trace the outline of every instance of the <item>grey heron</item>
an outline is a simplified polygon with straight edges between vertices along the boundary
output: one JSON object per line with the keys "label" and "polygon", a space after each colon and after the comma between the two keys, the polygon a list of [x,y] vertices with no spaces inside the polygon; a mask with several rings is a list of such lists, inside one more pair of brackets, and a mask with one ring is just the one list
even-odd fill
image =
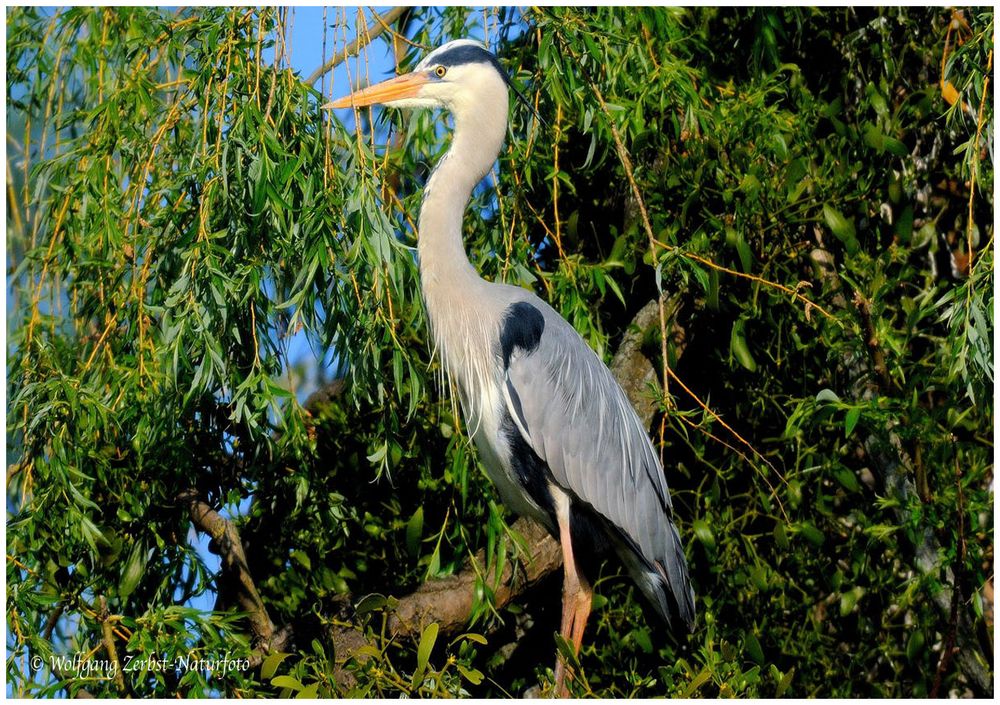
{"label": "grey heron", "polygon": [[[422,291],[436,349],[457,388],[467,426],[490,477],[508,507],[543,524],[561,543],[564,565],[561,635],[579,652],[593,594],[586,567],[594,557],[616,552],[645,596],[670,627],[691,630],[695,619],[694,596],[662,466],[646,431],[624,393],[600,358],[553,308],[527,289],[482,279],[467,257],[462,238],[463,213],[474,189],[497,159],[507,128],[510,79],[493,54],[477,41],[454,40],[429,53],[411,72],[358,91],[323,106],[328,109],[379,104],[402,108],[445,108],[455,121],[451,145],[427,181],[418,223],[418,252]],[[555,669],[555,692],[565,694],[566,665],[559,657]]]}

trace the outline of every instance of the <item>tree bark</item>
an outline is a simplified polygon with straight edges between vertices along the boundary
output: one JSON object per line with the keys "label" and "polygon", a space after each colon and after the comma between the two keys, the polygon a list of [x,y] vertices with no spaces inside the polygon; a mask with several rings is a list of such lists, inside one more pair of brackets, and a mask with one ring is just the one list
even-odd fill
{"label": "tree bark", "polygon": [[222,577],[228,589],[232,589],[240,609],[247,614],[254,646],[258,648],[263,647],[265,651],[269,648],[275,629],[249,571],[242,542],[235,526],[202,500],[196,490],[188,489],[178,495],[178,501],[186,505],[191,519],[196,528],[210,535],[213,540],[213,547],[222,560]]}

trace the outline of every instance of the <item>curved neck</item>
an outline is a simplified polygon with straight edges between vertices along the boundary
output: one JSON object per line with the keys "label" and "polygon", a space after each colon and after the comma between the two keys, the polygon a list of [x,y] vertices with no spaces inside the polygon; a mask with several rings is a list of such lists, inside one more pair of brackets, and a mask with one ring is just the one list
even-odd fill
{"label": "curved neck", "polygon": [[467,110],[453,109],[455,128],[451,147],[436,167],[425,187],[418,227],[418,249],[421,277],[425,296],[429,298],[435,290],[453,290],[481,280],[466,255],[462,238],[463,216],[473,189],[489,171],[498,156],[506,131],[507,117],[507,94],[504,88],[502,110],[492,101],[485,101]]}

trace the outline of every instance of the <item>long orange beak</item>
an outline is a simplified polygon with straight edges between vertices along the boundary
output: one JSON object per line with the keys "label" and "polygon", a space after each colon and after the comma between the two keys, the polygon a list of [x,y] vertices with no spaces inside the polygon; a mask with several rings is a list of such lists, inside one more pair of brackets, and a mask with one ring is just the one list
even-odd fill
{"label": "long orange beak", "polygon": [[418,73],[410,73],[390,79],[335,100],[322,106],[323,109],[338,109],[352,106],[363,107],[399,99],[415,97],[422,86],[427,83],[426,77]]}

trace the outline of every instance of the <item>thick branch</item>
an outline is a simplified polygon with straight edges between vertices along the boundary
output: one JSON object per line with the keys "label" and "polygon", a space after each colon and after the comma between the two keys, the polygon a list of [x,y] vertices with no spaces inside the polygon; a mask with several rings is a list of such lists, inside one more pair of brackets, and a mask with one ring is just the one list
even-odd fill
{"label": "thick branch", "polygon": [[308,85],[312,85],[324,75],[352,55],[357,54],[360,50],[385,31],[391,23],[397,19],[410,8],[406,6],[397,6],[380,16],[376,16],[376,20],[363,32],[358,34],[355,40],[336,55],[312,73],[304,82]]}
{"label": "thick branch", "polygon": [[60,603],[53,612],[49,616],[47,620],[46,625],[42,633],[42,638],[47,641],[50,641],[53,632],[63,614],[66,606]]}
{"label": "thick branch", "polygon": [[651,300],[637,313],[625,334],[611,363],[610,370],[625,392],[647,430],[658,407],[657,398],[649,393],[650,387],[660,388],[658,372],[642,350],[643,341],[649,333],[660,325],[659,312],[664,309],[667,320],[673,321],[672,327],[665,325],[664,329],[670,328],[667,334],[667,342],[671,344],[676,360],[681,357],[686,345],[685,332],[675,321],[680,305],[680,296],[672,296],[662,301],[662,309],[660,300]]}
{"label": "thick branch", "polygon": [[[478,573],[471,565],[456,575],[427,581],[411,594],[401,598],[389,621],[389,630],[393,637],[417,638],[428,624],[437,623],[441,634],[452,635],[465,629],[472,615],[475,589]],[[511,528],[524,538],[530,553],[521,570],[515,571],[512,562],[505,565],[499,584],[495,583],[495,573],[492,569],[486,576],[487,583],[494,587],[494,603],[497,608],[502,608],[562,566],[561,548],[558,543],[543,527],[526,518],[519,518]],[[329,632],[338,660],[332,677],[344,688],[354,685],[354,676],[342,667],[347,660],[355,656],[363,646],[371,646],[359,627],[349,622],[335,622]],[[474,559],[478,565],[485,564],[485,551],[479,551]]]}
{"label": "thick branch", "polygon": [[287,652],[291,649],[294,639],[294,628],[291,624],[287,624],[280,628],[274,631],[269,641],[261,644],[252,652],[249,658],[250,669],[257,669],[263,662],[268,654],[274,652]]}
{"label": "thick branch", "polygon": [[[443,633],[454,633],[466,627],[472,614],[477,572],[469,568],[456,575],[428,581],[411,594],[401,600],[390,622],[392,632],[401,636],[419,635],[428,624],[436,622]],[[524,537],[530,553],[521,571],[514,571],[512,563],[507,562],[498,585],[493,569],[486,576],[487,585],[497,585],[494,591],[494,605],[500,609],[553,572],[559,569],[562,564],[560,544],[542,527],[527,518],[519,518],[512,528]],[[479,551],[474,560],[480,565],[485,563],[485,551]]]}
{"label": "thick branch", "polygon": [[237,601],[242,611],[247,612],[254,644],[269,650],[275,630],[250,574],[241,540],[235,526],[202,500],[194,489],[189,489],[178,495],[178,501],[187,505],[190,516],[195,527],[211,536],[215,547],[222,560],[222,573],[228,583],[233,586]]}

